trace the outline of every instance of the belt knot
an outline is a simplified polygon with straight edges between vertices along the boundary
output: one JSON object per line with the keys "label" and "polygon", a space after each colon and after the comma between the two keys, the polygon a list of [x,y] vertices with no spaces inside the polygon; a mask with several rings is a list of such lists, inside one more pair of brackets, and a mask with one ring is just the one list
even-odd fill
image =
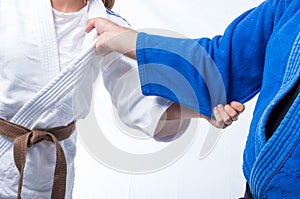
{"label": "belt knot", "polygon": [[51,133],[44,130],[33,130],[29,132],[28,131],[29,137],[29,139],[27,145],[28,148],[33,147],[31,146],[45,140],[48,141],[54,142],[51,138]]}

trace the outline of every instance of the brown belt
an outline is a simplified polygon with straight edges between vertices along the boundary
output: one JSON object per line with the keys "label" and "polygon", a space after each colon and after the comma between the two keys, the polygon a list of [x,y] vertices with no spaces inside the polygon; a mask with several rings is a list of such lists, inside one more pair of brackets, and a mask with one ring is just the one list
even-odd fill
{"label": "brown belt", "polygon": [[75,122],[72,122],[66,126],[59,127],[43,130],[30,130],[19,125],[8,122],[0,119],[0,135],[4,136],[14,141],[14,148],[13,148],[15,164],[20,174],[18,186],[18,194],[17,198],[21,199],[21,193],[23,178],[24,169],[26,160],[26,149],[39,142],[45,140],[55,143],[56,147],[56,161],[52,191],[51,195],[51,199],[64,199],[65,195],[66,183],[67,167],[65,155],[63,150],[58,141],[64,140],[70,136],[75,129]]}

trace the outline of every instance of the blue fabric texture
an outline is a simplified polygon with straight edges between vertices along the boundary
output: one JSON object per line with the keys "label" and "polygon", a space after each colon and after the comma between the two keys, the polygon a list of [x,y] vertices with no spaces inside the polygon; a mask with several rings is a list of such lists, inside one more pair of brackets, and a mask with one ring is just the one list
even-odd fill
{"label": "blue fabric texture", "polygon": [[205,38],[195,39],[166,37],[142,33],[138,35],[136,50],[143,95],[158,95],[179,103],[205,115],[212,116],[212,107],[219,103],[228,103],[234,100],[244,103],[260,92],[254,112],[244,154],[244,161],[243,170],[254,198],[297,198],[300,187],[300,114],[299,108],[300,100],[299,94],[272,137],[267,141],[265,135],[265,124],[272,109],[279,101],[292,87],[300,76],[300,0],[266,0],[259,6],[241,15],[229,25],[224,34],[211,39]]}

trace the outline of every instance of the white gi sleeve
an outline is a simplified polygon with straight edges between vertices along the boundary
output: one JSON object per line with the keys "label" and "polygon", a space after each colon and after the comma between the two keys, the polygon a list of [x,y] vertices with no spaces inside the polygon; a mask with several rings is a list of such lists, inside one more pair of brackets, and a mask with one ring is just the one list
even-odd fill
{"label": "white gi sleeve", "polygon": [[[160,119],[163,114],[172,103],[172,102],[164,98],[155,96],[145,96],[142,94],[138,71],[138,67],[136,61],[116,52],[113,52],[106,55],[103,59],[101,69],[104,85],[109,93],[114,107],[115,107],[122,122],[129,127],[140,130],[142,132],[161,141],[167,141],[183,134],[189,124],[190,120],[174,120],[170,121],[168,120],[160,121]],[[115,23],[126,27],[130,27],[129,23],[119,15],[110,10],[107,10],[107,18]],[[155,133],[162,132],[159,137],[154,137]]]}
{"label": "white gi sleeve", "polygon": [[166,110],[172,103],[172,102],[166,99],[160,97],[152,96],[144,96],[141,92],[138,70],[137,66],[136,61],[116,52],[112,52],[104,57],[103,60],[101,70],[102,68],[102,75],[105,88],[107,89],[110,95],[113,106],[116,108],[119,117],[123,123],[132,128],[137,129],[150,136],[153,136],[158,123],[162,115]]}

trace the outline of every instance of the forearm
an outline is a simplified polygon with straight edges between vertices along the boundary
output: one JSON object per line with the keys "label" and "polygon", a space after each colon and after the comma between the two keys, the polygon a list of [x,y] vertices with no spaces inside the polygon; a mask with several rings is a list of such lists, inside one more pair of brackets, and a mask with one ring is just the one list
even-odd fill
{"label": "forearm", "polygon": [[233,101],[229,104],[223,105],[219,104],[219,105],[213,108],[213,115],[210,117],[204,115],[187,108],[179,105],[180,104],[174,103],[164,112],[164,113],[160,119],[160,121],[181,121],[193,118],[201,118],[205,119],[209,122],[214,126],[218,128],[225,128],[230,125],[231,125],[232,122],[237,120],[239,115],[240,114],[244,111],[245,107],[244,105],[238,102]]}
{"label": "forearm", "polygon": [[197,118],[201,118],[206,117],[201,114],[185,107],[178,105],[180,104],[174,103],[166,110],[166,111],[162,117],[161,116],[161,120],[173,120],[186,119]]}

